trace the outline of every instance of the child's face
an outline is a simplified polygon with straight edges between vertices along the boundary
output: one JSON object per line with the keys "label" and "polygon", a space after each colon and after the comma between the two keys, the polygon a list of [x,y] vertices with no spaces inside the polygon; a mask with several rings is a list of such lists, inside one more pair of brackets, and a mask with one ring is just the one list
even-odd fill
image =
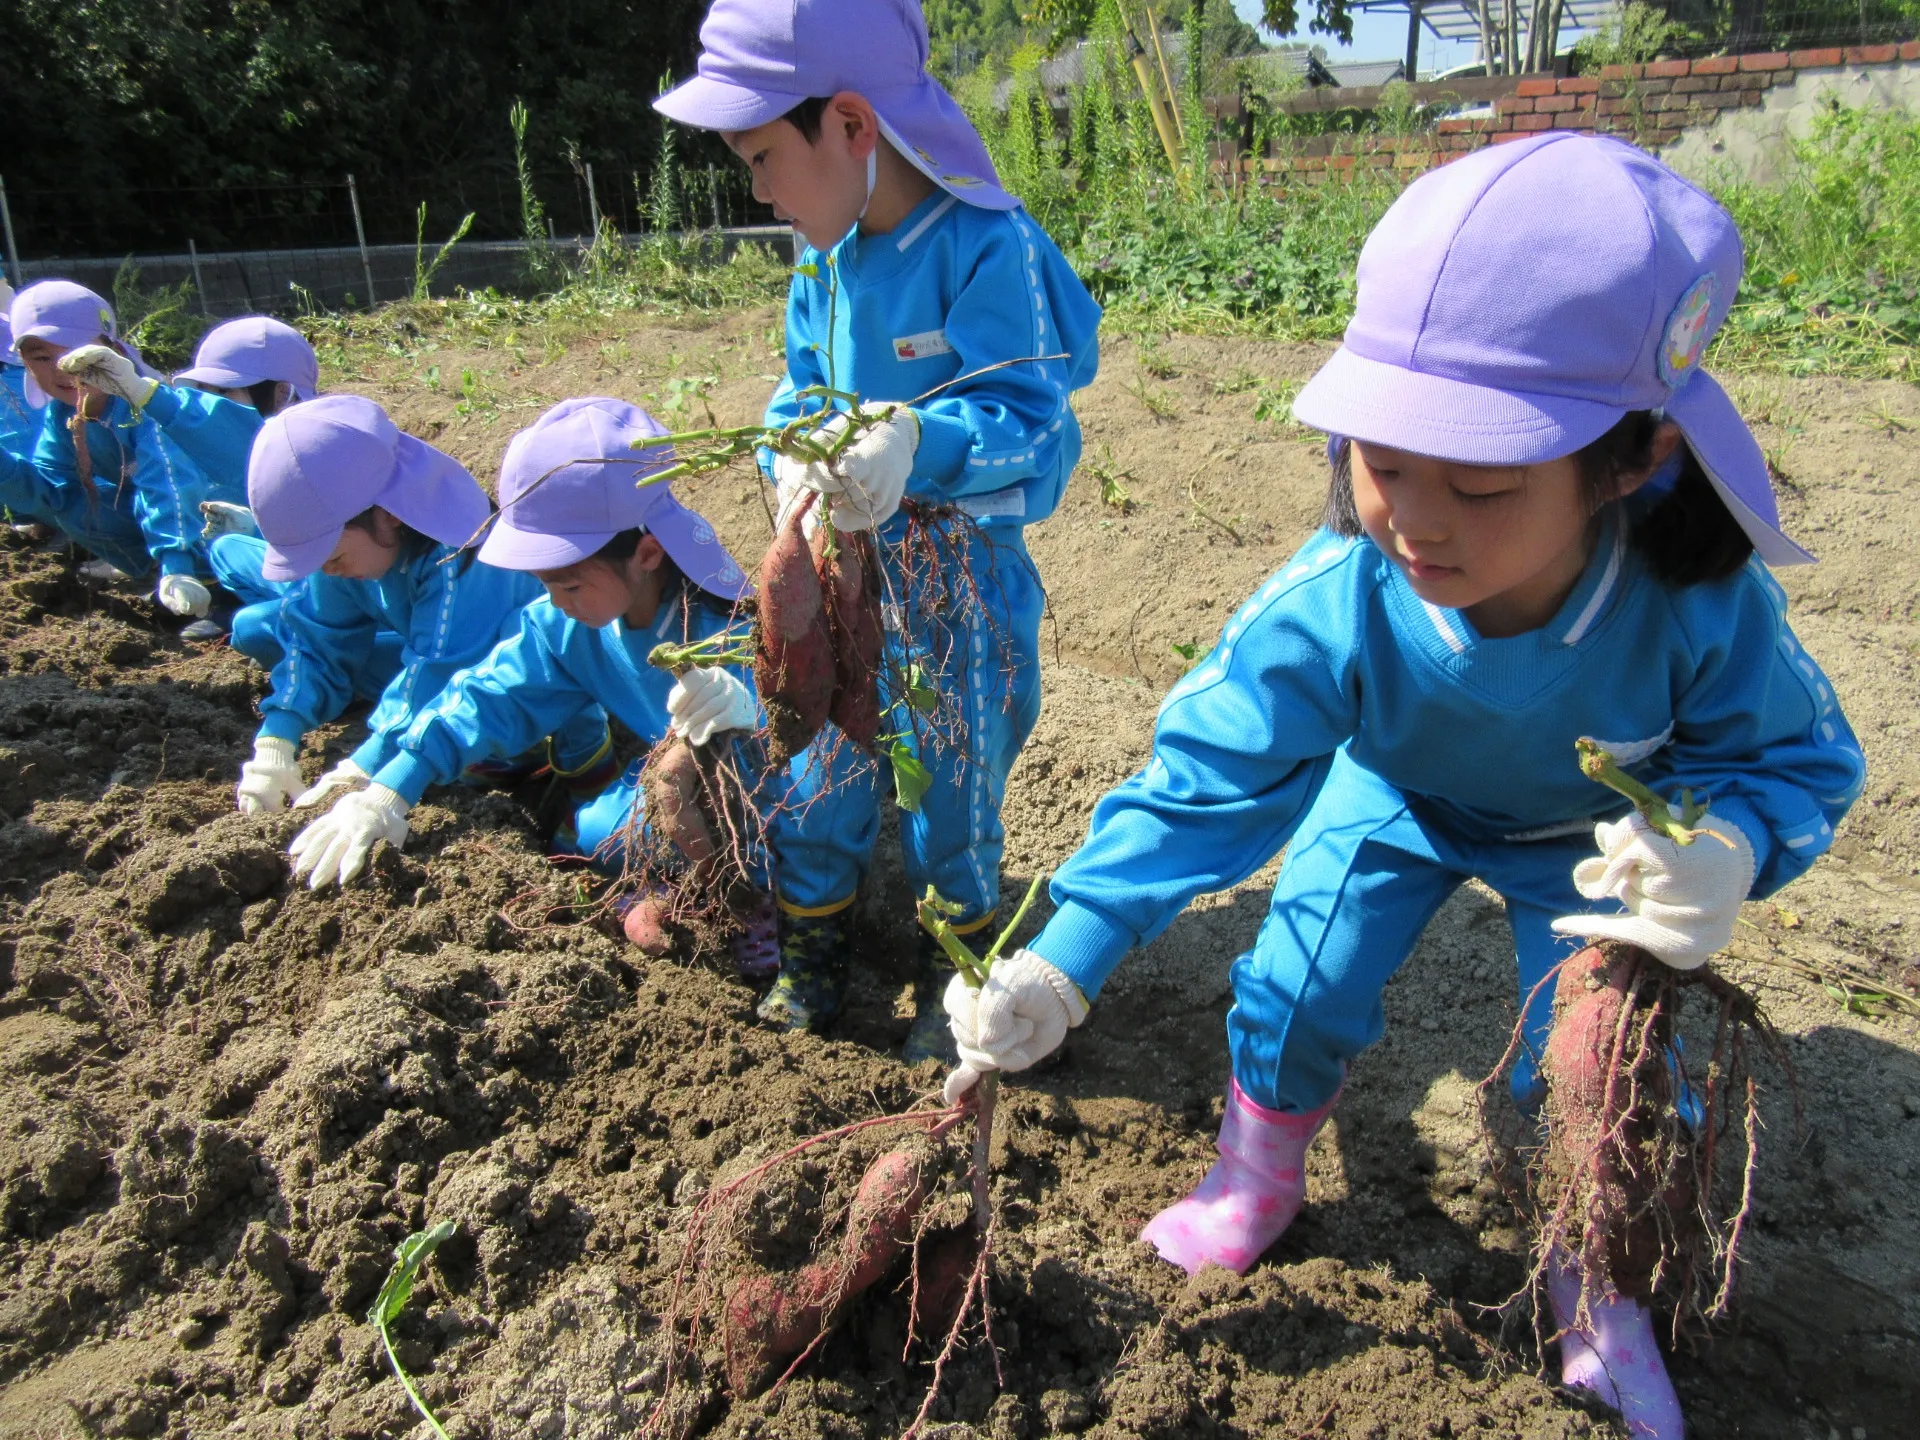
{"label": "child's face", "polygon": [[1355,505],[1365,534],[1400,566],[1417,596],[1436,606],[1464,611],[1483,636],[1514,635],[1541,626],[1551,619],[1579,579],[1588,558],[1592,520],[1579,467],[1571,456],[1525,467],[1480,467],[1420,456],[1376,445],[1352,442],[1351,465]]}
{"label": "child's face", "polygon": [[400,547],[400,526],[390,515],[376,507],[372,528],[350,525],[344,527],[340,540],[320,569],[329,577],[351,580],[376,580],[386,575],[398,560]]}
{"label": "child's face", "polygon": [[56,345],[41,337],[35,336],[20,341],[17,347],[20,357],[42,391],[50,397],[77,408],[80,402],[82,388],[76,378],[59,368],[57,362],[71,348]]}
{"label": "child's face", "polygon": [[768,205],[809,244],[824,251],[840,241],[853,228],[868,200],[866,162],[878,142],[877,117],[860,96],[847,92],[834,96],[827,106],[818,140],[810,143],[795,125],[783,118],[747,131],[725,133],[725,140],[750,168],[754,198]]}
{"label": "child's face", "polygon": [[665,554],[655,537],[643,536],[634,554],[621,564],[593,557],[560,569],[534,572],[545,586],[555,607],[567,616],[592,629],[600,629],[623,617],[635,625],[650,623],[659,598],[658,570]]}

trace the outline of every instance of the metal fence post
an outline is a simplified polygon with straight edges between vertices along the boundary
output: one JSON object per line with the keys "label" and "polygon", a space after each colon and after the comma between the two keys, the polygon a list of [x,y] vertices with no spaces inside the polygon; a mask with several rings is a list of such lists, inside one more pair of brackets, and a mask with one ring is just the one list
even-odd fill
{"label": "metal fence post", "polygon": [[591,162],[585,162],[584,169],[592,229],[593,242],[597,243],[601,227],[601,218],[595,186],[593,166]]}
{"label": "metal fence post", "polygon": [[17,287],[24,287],[24,279],[20,261],[3,177],[0,177],[0,222],[3,222],[7,261],[11,274],[12,283]]}
{"label": "metal fence post", "polygon": [[713,225],[716,231],[722,228],[718,178],[715,165],[710,162],[706,166],[708,186],[710,194]]}
{"label": "metal fence post", "polygon": [[359,249],[367,288],[367,303],[370,308],[375,303],[374,286],[370,257],[364,232],[361,209],[354,175],[349,173],[347,180]]}
{"label": "metal fence post", "polygon": [[190,236],[188,242],[191,267],[195,287],[203,315],[212,316],[203,280],[196,241]]}

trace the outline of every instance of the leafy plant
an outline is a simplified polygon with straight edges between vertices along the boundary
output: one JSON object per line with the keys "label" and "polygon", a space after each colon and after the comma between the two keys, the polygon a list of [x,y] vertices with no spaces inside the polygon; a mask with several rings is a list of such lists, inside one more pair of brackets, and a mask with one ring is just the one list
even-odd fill
{"label": "leafy plant", "polygon": [[453,233],[440,247],[430,262],[425,260],[424,235],[428,209],[427,202],[421,201],[416,216],[416,240],[413,283],[411,297],[416,303],[429,300],[431,282],[442,267],[456,245],[466,237],[475,219],[475,212],[468,211]]}
{"label": "leafy plant", "polygon": [[367,1320],[378,1332],[393,1370],[414,1407],[430,1426],[439,1440],[448,1440],[447,1433],[419,1393],[394,1350],[390,1327],[399,1317],[411,1296],[420,1270],[441,1244],[455,1233],[458,1224],[451,1220],[443,1220],[427,1230],[410,1235],[395,1249],[395,1262],[368,1312]]}

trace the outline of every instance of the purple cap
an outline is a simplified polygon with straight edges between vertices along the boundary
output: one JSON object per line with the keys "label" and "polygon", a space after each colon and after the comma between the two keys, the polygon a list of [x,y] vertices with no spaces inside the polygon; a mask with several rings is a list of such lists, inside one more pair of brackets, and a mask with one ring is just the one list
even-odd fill
{"label": "purple cap", "polygon": [[[103,338],[115,342],[144,377],[161,379],[142,359],[134,346],[118,337],[114,313],[107,301],[82,285],[67,280],[45,280],[29,285],[15,294],[7,316],[13,350],[22,339],[39,338],[67,350],[100,342]],[[44,406],[48,397],[29,372],[24,386],[26,398],[36,409]]]}
{"label": "purple cap", "polygon": [[874,107],[888,142],[937,185],[965,202],[991,210],[1011,210],[1020,203],[1003,189],[982,139],[951,96],[927,73],[928,33],[918,0],[715,0],[700,30],[699,74],[653,102],[657,111],[693,128],[729,131],[749,130],[781,117],[805,99],[856,91]]}
{"label": "purple cap", "polygon": [[297,401],[311,400],[319,393],[317,356],[304,335],[279,320],[263,316],[249,316],[223,323],[207,333],[199,344],[192,367],[173,376],[174,382],[208,385],[223,389],[245,388],[264,381],[288,382]]}
{"label": "purple cap", "polygon": [[601,397],[566,399],[513,438],[503,460],[499,491],[501,514],[479,552],[483,561],[509,570],[560,570],[594,554],[620,532],[639,527],[654,535],[684,575],[700,587],[731,602],[751,591],[746,576],[702,517],[678,503],[668,483],[636,484],[674,462],[671,449],[661,446],[646,448],[644,443],[668,433],[648,413],[624,401]]}
{"label": "purple cap", "polygon": [[397,429],[378,404],[356,395],[325,395],[269,417],[254,443],[248,467],[248,498],[267,548],[262,572],[275,581],[298,580],[320,569],[332,554],[347,521],[377,504],[413,529],[441,543],[458,546],[470,539],[490,514],[489,498],[469,472],[449,455]]}
{"label": "purple cap", "polygon": [[1602,436],[1632,410],[1660,411],[1677,424],[1715,489],[1768,565],[1807,563],[1814,558],[1783,534],[1762,451],[1723,390],[1698,364],[1731,307],[1744,265],[1738,229],[1717,202],[1642,150],[1613,138],[1549,134],[1476,152],[1423,176],[1406,190],[1372,231],[1359,258],[1357,304],[1340,349],[1296,397],[1294,416],[1314,428],[1418,454],[1482,465],[1527,465],[1565,456]]}

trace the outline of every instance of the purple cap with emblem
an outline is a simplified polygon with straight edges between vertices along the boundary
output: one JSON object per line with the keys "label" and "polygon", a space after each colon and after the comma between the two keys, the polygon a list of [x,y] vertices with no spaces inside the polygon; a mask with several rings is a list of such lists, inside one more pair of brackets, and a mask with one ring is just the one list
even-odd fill
{"label": "purple cap with emblem", "polygon": [[175,383],[195,383],[223,389],[245,388],[263,381],[288,382],[297,401],[311,400],[319,393],[317,356],[306,338],[286,323],[266,316],[249,316],[223,323],[207,333],[198,347],[192,367],[173,376]]}
{"label": "purple cap with emblem", "polygon": [[328,395],[283,410],[266,421],[251,450],[247,483],[249,503],[267,547],[262,573],[271,581],[298,580],[322,568],[338,544],[346,522],[377,504],[413,529],[444,545],[461,546],[476,533],[490,512],[490,502],[476,480],[459,462],[423,441],[399,431],[377,403],[355,395]]}
{"label": "purple cap with emblem", "polygon": [[500,516],[480,550],[481,560],[505,569],[558,570],[590,557],[622,531],[639,528],[654,536],[686,577],[703,589],[732,603],[751,591],[746,576],[703,517],[681,505],[666,483],[636,483],[674,463],[671,448],[646,444],[669,433],[646,412],[626,402],[604,397],[583,397],[563,401],[513,438],[503,460],[499,488]]}
{"label": "purple cap with emblem", "polygon": [[779,118],[804,100],[857,91],[873,106],[885,136],[897,151],[941,188],[965,202],[990,210],[1011,210],[1021,203],[1002,188],[983,141],[954,99],[927,73],[928,31],[918,0],[715,0],[700,30],[702,49],[696,76],[653,102],[658,111],[693,128],[728,131],[750,130]]}
{"label": "purple cap with emblem", "polygon": [[[44,279],[16,292],[9,308],[8,319],[14,350],[22,340],[39,338],[65,351],[107,340],[117,346],[144,377],[160,379],[131,343],[119,339],[113,309],[102,297],[76,282]],[[29,373],[25,385],[26,400],[37,409],[44,406],[48,397]]]}
{"label": "purple cap with emblem", "polygon": [[1762,451],[1723,389],[1698,364],[1732,305],[1744,265],[1738,229],[1717,202],[1644,151],[1613,138],[1549,134],[1473,153],[1424,176],[1405,191],[1370,234],[1358,263],[1358,299],[1341,348],[1296,397],[1294,416],[1317,429],[1413,453],[1472,464],[1527,465],[1569,455],[1607,432],[1630,411],[1661,411],[1678,426],[1716,491],[1769,565],[1805,564],[1815,558],[1783,534]]}

